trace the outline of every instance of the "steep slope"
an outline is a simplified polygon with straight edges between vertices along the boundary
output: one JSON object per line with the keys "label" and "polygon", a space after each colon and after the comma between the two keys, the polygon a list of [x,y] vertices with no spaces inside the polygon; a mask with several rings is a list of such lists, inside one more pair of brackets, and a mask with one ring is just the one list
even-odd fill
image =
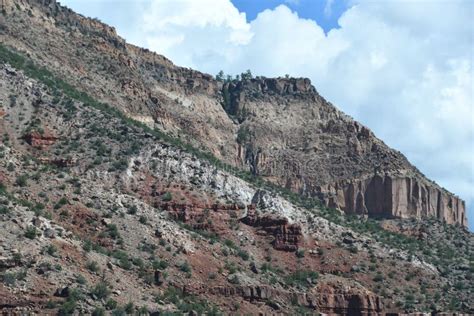
{"label": "steep slope", "polygon": [[46,67],[74,86],[100,100],[109,103],[130,117],[179,137],[183,140],[206,150],[227,163],[251,172],[303,196],[320,198],[329,207],[339,209],[349,214],[366,214],[372,217],[420,218],[435,217],[448,223],[467,226],[465,205],[463,201],[429,180],[407,161],[402,154],[389,148],[368,129],[345,115],[321,97],[307,79],[278,78],[274,79],[261,78],[223,83],[215,80],[212,76],[176,66],[163,57],[128,44],[116,34],[114,29],[95,20],[87,19],[58,4],[53,0],[2,0],[3,13],[0,17],[0,38],[3,43],[24,53],[37,63]]}
{"label": "steep slope", "polygon": [[102,310],[142,314],[170,312],[244,314],[272,313],[295,314],[327,313],[359,315],[416,311],[454,311],[473,312],[472,263],[474,237],[462,229],[433,222],[420,223],[393,221],[384,222],[385,231],[374,221],[342,216],[326,209],[298,207],[276,193],[245,181],[205,160],[180,149],[171,139],[128,119],[104,104],[96,102],[22,57],[2,48],[0,52],[1,59],[22,68],[24,72],[2,63],[0,67],[0,154],[0,309],[4,312],[28,312],[69,314],[74,311],[88,314]]}

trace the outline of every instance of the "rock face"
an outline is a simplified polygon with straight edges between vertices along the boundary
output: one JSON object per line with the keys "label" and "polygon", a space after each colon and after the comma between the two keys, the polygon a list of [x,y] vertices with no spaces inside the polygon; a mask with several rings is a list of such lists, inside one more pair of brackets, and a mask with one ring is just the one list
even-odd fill
{"label": "rock face", "polygon": [[250,171],[280,185],[306,196],[318,197],[329,207],[339,209],[350,214],[366,214],[371,217],[386,218],[420,218],[435,217],[448,223],[466,226],[466,213],[464,201],[443,189],[428,179],[418,170],[400,153],[388,147],[367,128],[340,112],[318,94],[308,79],[280,78],[274,79],[259,78],[224,84],[224,107],[228,114],[239,122],[237,161],[243,167],[247,166]]}
{"label": "rock face", "polygon": [[254,301],[273,301],[294,302],[300,305],[323,313],[339,315],[377,315],[383,311],[384,307],[379,297],[373,293],[355,288],[346,287],[345,289],[334,287],[334,284],[324,284],[311,291],[305,293],[280,290],[267,286],[246,286],[224,287],[216,287],[209,290],[210,293],[217,294],[224,296],[240,296],[247,300]]}
{"label": "rock face", "polygon": [[54,136],[49,133],[41,133],[36,131],[32,131],[24,135],[23,137],[27,143],[34,147],[39,148],[44,148],[52,145],[56,142],[58,138]]}
{"label": "rock face", "polygon": [[[224,162],[251,172],[300,194],[321,199],[328,206],[338,208],[344,212],[389,217],[434,217],[447,222],[467,226],[464,202],[429,180],[400,153],[388,147],[366,127],[339,111],[322,97],[306,78],[259,78],[227,82],[216,81],[212,76],[189,69],[178,67],[164,57],[128,44],[116,34],[115,29],[96,20],[83,17],[51,0],[4,0],[5,14],[0,17],[0,42],[25,53],[37,63],[51,70],[72,85],[101,101],[113,105],[130,117],[179,137],[183,140],[208,151]],[[16,17],[19,13],[25,16],[20,22]]]}
{"label": "rock face", "polygon": [[441,189],[416,178],[406,177],[393,177],[388,175],[382,176],[376,175],[367,179],[344,181],[321,187],[325,202],[329,207],[338,208],[350,214],[367,214],[372,217],[387,218],[393,217],[402,218],[417,218],[436,217],[450,224],[466,225],[466,213],[464,201]]}
{"label": "rock face", "polygon": [[286,251],[297,251],[299,243],[303,237],[301,227],[296,224],[289,224],[288,219],[283,217],[266,214],[267,215],[259,216],[254,210],[250,210],[247,214],[247,216],[242,219],[242,222],[253,227],[261,228],[263,230],[274,237],[272,244],[275,249]]}

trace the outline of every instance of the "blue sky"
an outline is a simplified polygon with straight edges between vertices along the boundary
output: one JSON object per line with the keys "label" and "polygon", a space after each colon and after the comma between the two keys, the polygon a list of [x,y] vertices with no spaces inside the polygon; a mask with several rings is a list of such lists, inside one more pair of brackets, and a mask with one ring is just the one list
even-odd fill
{"label": "blue sky", "polygon": [[177,0],[61,0],[62,3],[87,16],[96,17],[117,28],[118,33],[129,42],[149,49],[166,56],[176,64],[215,74],[222,69],[225,73],[238,74],[250,68],[255,75],[282,76],[286,74],[310,78],[320,94],[346,113],[366,125],[388,145],[400,151],[427,176],[467,201],[470,228],[474,231],[474,69],[474,0],[250,0]]}
{"label": "blue sky", "polygon": [[298,13],[301,18],[311,19],[315,21],[327,32],[332,29],[338,27],[338,20],[342,13],[346,11],[350,5],[348,0],[331,1],[327,2],[323,0],[260,0],[232,0],[232,2],[239,11],[246,13],[247,21],[251,21],[255,19],[259,13],[267,9],[273,10],[280,5],[285,5],[292,10]]}

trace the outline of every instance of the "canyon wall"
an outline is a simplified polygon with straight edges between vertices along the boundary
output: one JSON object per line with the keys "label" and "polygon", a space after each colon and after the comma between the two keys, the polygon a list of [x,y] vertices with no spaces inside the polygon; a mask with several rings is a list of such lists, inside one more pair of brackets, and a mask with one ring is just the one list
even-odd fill
{"label": "canyon wall", "polygon": [[366,214],[372,217],[383,218],[420,218],[435,217],[444,221],[449,224],[455,224],[466,225],[466,211],[464,201],[440,188],[415,178],[406,177],[396,178],[389,176],[380,176],[376,175],[367,179],[359,180],[342,181],[338,183],[321,186],[325,202],[328,207],[340,209],[349,214]]}
{"label": "canyon wall", "polygon": [[307,78],[246,78],[242,80],[218,81],[213,76],[175,65],[165,57],[127,43],[117,35],[115,29],[95,19],[89,19],[76,13],[52,0],[3,0],[4,14],[0,15],[0,42],[19,51],[40,65],[52,71],[69,83],[100,101],[110,104],[130,117],[161,130],[214,155],[222,161],[250,172],[307,197],[319,198],[328,206],[338,208],[347,213],[355,213],[378,217],[435,217],[448,223],[457,223],[467,227],[464,202],[428,179],[399,152],[386,145],[367,128],[339,110],[323,98]]}

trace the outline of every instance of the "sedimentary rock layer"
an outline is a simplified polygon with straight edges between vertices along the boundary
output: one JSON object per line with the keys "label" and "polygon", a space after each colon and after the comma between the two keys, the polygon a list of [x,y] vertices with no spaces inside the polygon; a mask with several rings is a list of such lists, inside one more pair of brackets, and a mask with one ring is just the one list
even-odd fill
{"label": "sedimentary rock layer", "polygon": [[402,218],[419,218],[436,217],[450,224],[466,225],[466,211],[464,201],[440,188],[415,178],[384,176],[376,175],[367,179],[343,181],[320,187],[327,206],[340,209],[349,214],[367,214],[374,217],[387,218],[393,217]]}
{"label": "sedimentary rock layer", "polygon": [[464,202],[429,180],[399,152],[388,147],[367,128],[343,113],[322,97],[307,78],[247,78],[243,80],[217,81],[213,76],[189,69],[176,66],[166,58],[141,48],[130,45],[117,35],[115,29],[95,19],[90,19],[77,14],[52,0],[4,0],[0,20],[0,42],[22,52],[38,64],[47,68],[72,85],[101,101],[110,104],[136,120],[160,129],[213,154],[223,161],[256,174],[302,195],[319,198],[329,205],[351,213],[365,213],[371,216],[400,217],[417,217],[432,216],[447,222],[467,226]]}

